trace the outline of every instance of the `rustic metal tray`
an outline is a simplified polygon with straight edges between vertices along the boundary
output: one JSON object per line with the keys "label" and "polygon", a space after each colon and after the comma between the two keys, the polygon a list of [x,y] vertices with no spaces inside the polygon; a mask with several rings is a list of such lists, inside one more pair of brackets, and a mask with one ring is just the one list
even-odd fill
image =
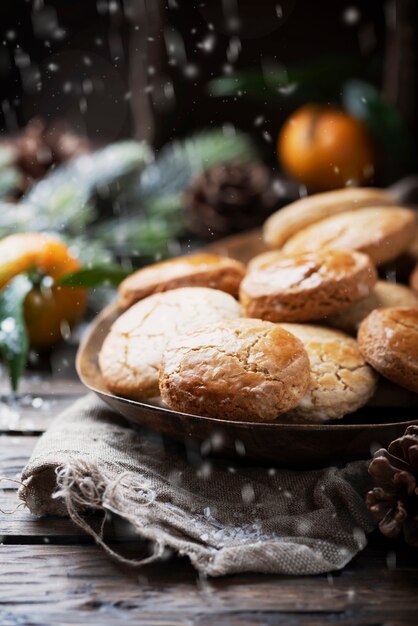
{"label": "rustic metal tray", "polygon": [[[269,464],[293,466],[309,466],[356,458],[368,458],[374,449],[383,446],[402,434],[407,426],[418,422],[418,395],[402,391],[398,397],[393,395],[400,392],[389,388],[381,397],[380,406],[368,406],[337,422],[316,425],[243,422],[234,422],[178,412],[169,409],[158,402],[138,402],[111,394],[107,389],[102,378],[98,364],[98,356],[103,341],[111,325],[120,313],[116,303],[108,306],[95,318],[79,349],[76,362],[77,370],[82,382],[118,412],[131,421],[179,441],[194,443],[223,456],[246,458]],[[259,232],[255,231],[226,239],[207,248],[246,261],[264,249]]]}

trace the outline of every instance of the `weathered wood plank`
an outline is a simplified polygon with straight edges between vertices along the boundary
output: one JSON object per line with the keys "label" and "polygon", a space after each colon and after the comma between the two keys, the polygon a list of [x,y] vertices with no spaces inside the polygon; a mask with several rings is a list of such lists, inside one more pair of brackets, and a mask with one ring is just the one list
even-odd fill
{"label": "weathered wood plank", "polygon": [[23,434],[42,433],[47,429],[55,417],[70,406],[82,395],[78,393],[70,394],[58,394],[33,393],[29,394],[21,394],[14,399],[5,397],[0,401],[0,433],[5,434]]}
{"label": "weathered wood plank", "polygon": [[[0,492],[0,515],[0,541],[13,545],[49,543],[60,544],[77,543],[94,543],[94,539],[74,524],[70,519],[57,516],[49,516],[40,518],[33,516],[18,498],[17,491],[8,490]],[[104,530],[104,535],[107,541],[130,544],[135,543],[140,547],[146,543],[133,529],[127,522],[115,516],[108,515]],[[103,518],[101,514],[90,514],[86,516],[88,523],[98,532]],[[32,548],[28,546],[27,550],[30,552]]]}
{"label": "weathered wood plank", "polygon": [[[123,601],[109,604],[93,601],[91,605],[86,603],[78,609],[70,602],[58,606],[39,604],[22,606],[12,610],[0,609],[0,619],[3,626],[52,626],[52,624],[68,625],[85,624],[112,626],[123,624],[143,626],[304,626],[416,626],[416,612],[403,610],[397,613],[393,611],[369,611],[361,607],[354,607],[345,611],[314,611],[316,612],[268,610],[260,609],[241,611],[237,605],[228,610],[213,610],[208,602],[193,610],[185,606],[178,610],[168,602],[171,611],[160,612],[158,603],[154,608],[143,609],[139,606],[126,605]],[[167,602],[162,594],[160,601]],[[6,620],[8,615],[10,621],[3,621],[3,615]]]}
{"label": "weathered wood plank", "polygon": [[361,612],[331,613],[317,613],[311,614],[272,612],[266,611],[245,612],[237,610],[221,613],[212,611],[208,606],[197,614],[190,614],[186,611],[168,615],[158,613],[157,607],[154,612],[133,610],[123,611],[109,607],[99,610],[76,612],[66,609],[62,612],[42,613],[33,615],[31,606],[26,608],[26,613],[22,610],[18,614],[0,609],[0,619],[3,626],[49,626],[57,624],[64,626],[75,626],[79,625],[94,626],[113,626],[121,624],[129,626],[259,626],[416,626],[416,613],[408,615],[404,613],[399,617],[378,616],[365,614]]}
{"label": "weathered wood plank", "polygon": [[401,617],[378,616],[374,614],[369,615],[360,609],[353,611],[347,611],[343,613],[325,613],[321,612],[304,614],[298,613],[258,612],[254,613],[244,612],[229,613],[225,616],[214,613],[199,616],[192,622],[194,626],[211,626],[215,624],[219,626],[339,626],[416,626],[416,616],[414,612],[410,614],[403,613]]}
{"label": "weathered wood plank", "polygon": [[[397,554],[400,544],[387,543],[378,538],[342,572],[328,577],[274,577],[247,575],[202,582],[186,561],[176,558],[135,571],[123,570],[110,562],[100,549],[86,543],[85,536],[67,520],[56,518],[34,519],[27,510],[19,510],[14,516],[0,516],[0,533],[8,544],[0,547],[0,622],[3,626],[26,624],[34,626],[56,623],[112,626],[116,623],[156,626],[196,625],[201,626],[248,626],[255,624],[274,626],[377,626],[411,626],[416,624],[415,598],[418,587],[417,555],[403,546]],[[0,475],[18,479],[38,437],[2,435],[0,439]],[[16,502],[13,483],[1,483],[7,489],[0,493],[0,507],[10,511]],[[127,538],[119,526],[109,537],[123,541]],[[59,408],[74,398],[53,398]],[[72,541],[85,545],[61,545]],[[19,545],[24,540],[38,545]],[[37,408],[32,407],[23,415],[27,416]],[[142,550],[140,538],[135,544]],[[39,396],[43,401],[49,394]],[[394,569],[397,560],[400,569]],[[131,553],[132,545],[126,548]]]}
{"label": "weathered wood plank", "polygon": [[[139,625],[220,624],[329,624],[334,623],[352,625],[400,624],[414,623],[418,571],[390,569],[352,570],[348,568],[331,579],[324,576],[310,577],[284,577],[243,575],[208,581],[202,581],[184,560],[174,559],[144,567],[140,570],[127,572],[110,562],[96,546],[31,546],[30,550],[25,546],[2,545],[0,549],[0,600],[4,613],[22,619],[30,615],[29,623],[34,625],[57,622],[64,617],[64,623],[90,623],[113,624],[120,622]],[[308,620],[299,621],[300,615],[313,614]]]}
{"label": "weathered wood plank", "polygon": [[[35,393],[40,391],[40,385],[45,385],[45,389],[53,387],[71,389],[76,385],[81,386],[75,368],[75,358],[78,346],[75,340],[70,342],[64,342],[55,346],[55,348],[50,352],[37,353],[31,352],[29,359],[31,366],[24,373],[19,382],[19,393]],[[0,364],[0,394],[10,394],[10,385],[9,380],[3,365]]]}
{"label": "weathered wood plank", "polygon": [[57,517],[38,518],[34,517],[18,498],[17,491],[8,490],[6,491],[0,491],[0,535],[3,541],[7,540],[12,541],[15,537],[19,540],[23,537],[41,540],[46,540],[50,537],[85,537],[85,533],[79,529],[69,520],[65,518]]}
{"label": "weathered wood plank", "polygon": [[[22,378],[20,382],[18,391],[19,395],[32,394],[49,394],[53,395],[58,394],[76,395],[87,391],[84,386],[76,377],[62,377],[59,372],[52,375],[47,372],[42,372],[28,371]],[[5,397],[10,397],[10,385],[7,377],[3,374],[0,378],[0,396]]]}
{"label": "weathered wood plank", "polygon": [[[49,375],[41,375],[36,373],[30,373],[23,378],[19,386],[19,394],[52,394],[50,395],[61,394],[76,395],[87,391],[84,386],[78,379],[64,379],[57,377],[53,377]],[[0,396],[10,396],[10,389],[9,384],[6,378],[2,377],[0,384]]]}
{"label": "weathered wood plank", "polygon": [[[29,458],[38,438],[31,436],[20,436],[0,435],[0,477],[12,478],[18,481],[22,470]],[[4,482],[0,483],[2,488],[14,488],[11,483]]]}

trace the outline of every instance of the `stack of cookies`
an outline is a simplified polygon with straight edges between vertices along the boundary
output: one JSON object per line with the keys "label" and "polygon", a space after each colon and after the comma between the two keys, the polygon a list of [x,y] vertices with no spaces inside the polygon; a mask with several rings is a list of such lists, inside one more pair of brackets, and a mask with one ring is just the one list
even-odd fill
{"label": "stack of cookies", "polygon": [[282,209],[268,219],[264,227],[264,238],[270,250],[252,259],[247,267],[235,260],[212,254],[196,254],[151,266],[134,273],[120,285],[118,302],[124,311],[111,328],[99,355],[99,363],[104,381],[111,392],[136,401],[160,395],[163,402],[174,410],[216,418],[239,421],[320,423],[343,418],[368,403],[374,396],[380,376],[403,388],[418,394],[418,264],[410,275],[410,287],[382,279],[402,260],[403,269],[417,261],[417,223],[414,211],[400,206],[384,190],[349,188],[302,199]]}

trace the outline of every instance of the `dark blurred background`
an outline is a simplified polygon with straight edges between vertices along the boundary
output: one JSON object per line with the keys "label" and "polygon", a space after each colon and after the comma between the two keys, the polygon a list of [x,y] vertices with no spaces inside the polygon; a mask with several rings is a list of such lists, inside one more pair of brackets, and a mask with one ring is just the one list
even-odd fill
{"label": "dark blurred background", "polygon": [[[0,0],[0,239],[16,233],[45,232],[60,236],[83,266],[73,285],[91,288],[91,312],[97,313],[114,294],[107,286],[115,285],[135,267],[198,249],[204,244],[259,227],[271,213],[308,194],[361,185],[389,187],[396,200],[412,204],[418,202],[418,0]],[[386,279],[406,282],[418,258],[418,239],[400,261],[381,270]],[[18,365],[24,363],[25,334],[22,330]],[[34,288],[39,289],[39,277],[30,270]],[[61,325],[55,334],[47,333],[48,339],[61,337]],[[22,323],[22,299],[15,312]]]}
{"label": "dark blurred background", "polygon": [[[245,92],[226,98],[209,96],[209,80],[221,76],[227,77],[239,70],[258,70],[266,76],[272,70],[304,65],[320,59],[337,64],[334,74],[338,79],[338,62],[349,64],[353,75],[362,76],[387,93],[387,97],[400,107],[411,132],[416,132],[416,62],[412,47],[400,61],[398,39],[404,47],[411,44],[418,28],[416,1],[386,2],[379,0],[332,0],[293,0],[271,1],[209,0],[205,2],[187,0],[70,0],[2,0],[0,7],[1,41],[0,54],[1,132],[14,132],[36,115],[50,119],[63,118],[78,131],[101,144],[129,136],[148,139],[158,146],[174,136],[181,136],[194,129],[229,122],[251,131],[265,141],[274,136],[291,107],[283,96],[282,102],[272,103],[270,98],[249,98]],[[407,98],[399,93],[400,67],[410,74]],[[401,4],[406,15],[404,27],[399,21]]]}

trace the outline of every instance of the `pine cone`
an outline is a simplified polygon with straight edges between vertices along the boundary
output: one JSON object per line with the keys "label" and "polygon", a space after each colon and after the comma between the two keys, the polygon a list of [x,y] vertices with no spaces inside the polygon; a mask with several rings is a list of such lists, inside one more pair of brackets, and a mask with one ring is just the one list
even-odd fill
{"label": "pine cone", "polygon": [[24,179],[22,191],[32,184],[33,180],[37,180],[43,177],[51,166],[56,165],[90,151],[90,145],[88,140],[73,133],[66,123],[58,121],[53,125],[49,125],[43,120],[39,118],[33,118],[17,135],[4,140],[0,143],[12,151],[14,163],[22,172]]}
{"label": "pine cone", "polygon": [[403,532],[406,542],[413,546],[418,547],[418,426],[409,426],[403,436],[395,440],[389,445],[388,450],[381,449],[376,452],[369,466],[369,472],[373,480],[374,488],[366,495],[366,504],[377,521],[382,534],[388,537],[398,537]]}
{"label": "pine cone", "polygon": [[87,138],[81,136],[74,133],[65,121],[58,121],[49,126],[44,135],[45,141],[51,151],[54,163],[60,164],[74,158],[91,152],[91,145]]}
{"label": "pine cone", "polygon": [[46,122],[38,118],[33,118],[14,140],[17,150],[17,165],[26,176],[30,179],[39,179],[44,175],[52,163],[52,155],[49,146],[45,145],[44,134],[46,130]]}
{"label": "pine cone", "polygon": [[218,164],[208,169],[194,179],[184,194],[184,201],[186,213],[186,225],[189,230],[203,239],[213,239],[237,232],[253,228],[261,224],[277,205],[277,196],[274,191],[271,173],[264,164],[258,162],[236,163]]}

